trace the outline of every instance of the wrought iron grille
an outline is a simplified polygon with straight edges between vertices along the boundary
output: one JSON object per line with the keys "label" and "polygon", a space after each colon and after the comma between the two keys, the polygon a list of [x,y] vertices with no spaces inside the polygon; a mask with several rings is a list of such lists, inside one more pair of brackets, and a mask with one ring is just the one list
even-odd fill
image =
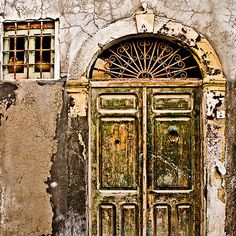
{"label": "wrought iron grille", "polygon": [[109,48],[102,53],[97,60],[93,68],[93,78],[140,78],[148,79],[149,78],[201,78],[201,72],[198,65],[190,51],[180,46],[176,43],[158,38],[134,38],[122,42]]}
{"label": "wrought iron grille", "polygon": [[3,77],[6,78],[20,79],[39,78],[53,78],[54,68],[54,55],[55,51],[54,46],[55,21],[40,21],[18,22],[12,22],[4,23],[3,51]]}

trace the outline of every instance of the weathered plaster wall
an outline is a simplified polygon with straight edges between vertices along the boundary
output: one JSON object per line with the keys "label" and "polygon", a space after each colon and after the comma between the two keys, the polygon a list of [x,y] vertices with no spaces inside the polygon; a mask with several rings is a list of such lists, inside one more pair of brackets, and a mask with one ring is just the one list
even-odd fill
{"label": "weathered plaster wall", "polygon": [[[0,88],[0,134],[1,192],[0,232],[4,235],[45,235],[53,233],[55,235],[86,235],[86,199],[86,181],[82,179],[86,172],[86,165],[88,134],[88,128],[85,121],[87,117],[86,108],[80,106],[80,101],[87,97],[83,94],[71,99],[69,95],[63,93],[64,82],[40,85],[32,81],[23,81],[11,84],[2,81]],[[60,25],[59,40],[60,46],[61,76],[68,76],[79,49],[84,42],[94,36],[97,31],[121,19],[132,17],[140,5],[140,1],[126,0],[113,1],[109,0],[40,0],[0,0],[0,21],[11,20],[35,19],[49,17],[59,19]],[[203,1],[177,0],[173,1],[165,0],[145,0],[152,7],[156,15],[172,19],[195,29],[204,35],[210,42],[218,54],[223,66],[225,76],[228,81],[235,80],[236,72],[236,0],[211,0]],[[227,235],[233,235],[236,227],[233,206],[236,202],[235,191],[235,168],[233,164],[235,160],[233,145],[234,141],[235,105],[234,86],[230,81],[226,97],[226,104],[228,109],[226,158],[227,162],[226,187],[227,192],[226,201],[227,206],[226,225]],[[79,106],[78,110],[72,110],[74,100]],[[52,207],[50,203],[51,197]]]}
{"label": "weathered plaster wall", "polygon": [[53,162],[49,177],[47,182],[49,186],[48,191],[51,195],[52,208],[54,213],[52,221],[52,235],[86,235],[87,231],[86,211],[87,199],[86,201],[87,191],[87,169],[88,125],[87,120],[88,120],[86,103],[87,95],[82,89],[71,94],[69,90],[68,93],[63,93],[63,104],[61,112],[57,120],[56,139],[58,142],[58,147],[57,152],[53,155],[52,162]]}
{"label": "weathered plaster wall", "polygon": [[236,86],[235,81],[228,81],[226,106],[227,108],[227,126],[226,133],[227,137],[226,146],[226,166],[227,170],[225,179],[226,193],[226,202],[227,206],[226,213],[226,228],[225,226],[226,235],[234,235],[236,231],[236,221],[235,223],[236,215],[236,208],[235,210],[236,202],[236,131],[235,133],[236,123]]}
{"label": "weathered plaster wall", "polygon": [[[46,17],[59,18],[60,22],[60,46],[62,67],[61,71],[66,75],[69,67],[73,61],[76,50],[81,45],[83,41],[92,36],[100,29],[120,19],[131,17],[137,10],[141,0],[131,1],[133,0],[121,0],[117,1],[105,0],[93,1],[95,0],[71,0],[65,1],[61,0],[55,1],[46,0],[42,1],[37,1],[31,0],[25,1],[15,0],[13,1],[9,0],[7,1],[1,0],[0,17],[1,20],[8,19],[8,20],[44,18]],[[161,16],[178,21],[186,25],[194,28],[208,38],[212,45],[217,52],[222,62],[227,79],[234,79],[236,70],[235,65],[236,55],[235,57],[236,24],[235,20],[236,14],[236,4],[235,0],[211,0],[203,1],[199,0],[193,1],[185,1],[179,0],[175,1],[163,0],[145,0],[151,8],[152,7],[156,15]]]}
{"label": "weathered plaster wall", "polygon": [[50,203],[50,195],[46,192],[48,185],[45,183],[50,175],[50,171],[52,164],[51,159],[57,148],[57,141],[55,137],[57,118],[60,113],[62,105],[62,83],[58,82],[52,85],[39,85],[34,81],[25,81],[17,83],[0,83],[0,102],[1,100],[0,111],[1,120],[0,127],[0,166],[1,200],[0,217],[1,221],[0,228],[0,235],[46,235],[51,234],[51,227],[53,214]]}

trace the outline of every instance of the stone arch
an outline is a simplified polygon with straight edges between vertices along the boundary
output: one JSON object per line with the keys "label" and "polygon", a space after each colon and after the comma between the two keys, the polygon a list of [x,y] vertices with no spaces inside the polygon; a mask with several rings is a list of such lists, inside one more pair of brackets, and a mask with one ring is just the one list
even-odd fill
{"label": "stone arch", "polygon": [[[153,24],[153,29],[151,33],[155,35],[159,35],[165,37],[175,40],[191,50],[195,56],[203,73],[203,82],[217,81],[224,80],[223,70],[219,59],[216,53],[206,38],[202,35],[192,28],[175,21],[160,17],[155,17]],[[83,79],[88,79],[88,75],[91,68],[99,53],[110,46],[118,42],[125,37],[130,37],[139,34],[136,23],[135,18],[131,16],[131,18],[122,19],[98,31],[94,36],[89,38],[78,48],[72,63],[69,68],[68,79],[73,80]]]}

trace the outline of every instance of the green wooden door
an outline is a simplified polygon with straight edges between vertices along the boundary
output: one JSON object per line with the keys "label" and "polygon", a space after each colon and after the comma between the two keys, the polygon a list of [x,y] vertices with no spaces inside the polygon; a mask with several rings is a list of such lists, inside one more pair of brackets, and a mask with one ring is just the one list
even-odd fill
{"label": "green wooden door", "polygon": [[120,235],[125,236],[138,235],[200,235],[200,216],[201,206],[200,179],[199,126],[199,102],[197,90],[189,88],[126,88],[122,87],[108,88],[92,88],[90,108],[91,120],[91,145],[89,171],[90,180],[89,184],[90,202],[90,234],[107,236]]}
{"label": "green wooden door", "polygon": [[199,136],[200,126],[199,119],[200,109],[199,96],[200,98],[199,90],[186,88],[150,88],[148,91],[148,101],[147,105],[148,109],[148,162],[147,166],[148,178],[147,184],[148,194],[148,228],[148,235],[168,236],[173,235],[185,236],[200,235],[201,190],[200,187],[200,149]]}

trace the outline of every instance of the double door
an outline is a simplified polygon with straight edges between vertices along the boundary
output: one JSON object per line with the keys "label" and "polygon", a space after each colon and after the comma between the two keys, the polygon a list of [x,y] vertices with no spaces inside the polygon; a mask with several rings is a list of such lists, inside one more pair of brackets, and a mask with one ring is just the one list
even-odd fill
{"label": "double door", "polygon": [[162,236],[185,236],[200,235],[201,228],[200,224],[201,220],[201,161],[199,136],[200,130],[200,92],[198,88],[132,87],[103,87],[91,88],[91,102],[90,107],[91,121],[91,128],[89,174],[90,178],[89,189],[90,197],[89,226],[91,235],[112,236],[118,235],[127,236],[149,235]]}

